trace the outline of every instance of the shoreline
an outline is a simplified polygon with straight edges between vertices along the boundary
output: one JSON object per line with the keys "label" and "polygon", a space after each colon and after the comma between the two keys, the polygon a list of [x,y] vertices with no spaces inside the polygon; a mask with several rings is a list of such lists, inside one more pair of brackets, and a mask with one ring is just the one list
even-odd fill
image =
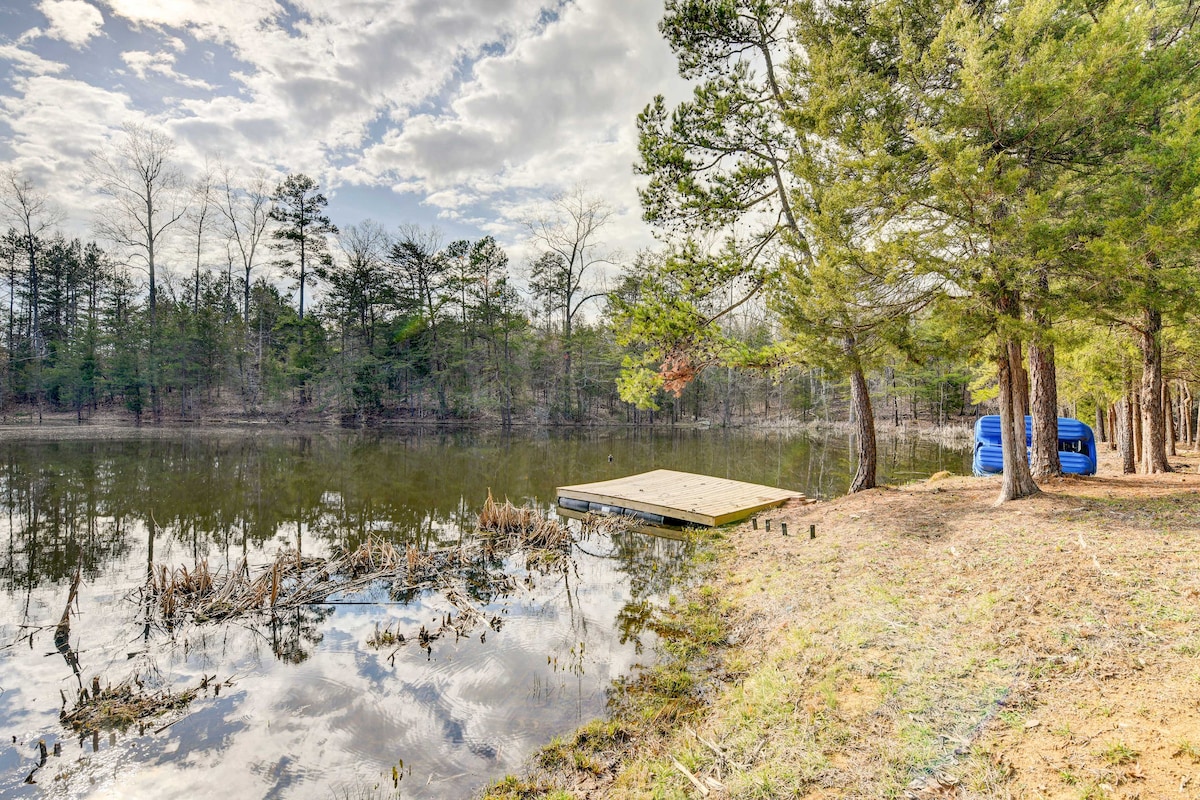
{"label": "shoreline", "polygon": [[[146,421],[140,424],[119,414],[101,414],[80,423],[71,413],[45,414],[43,421],[13,421],[11,414],[0,417],[0,439],[54,440],[163,438],[191,434],[244,434],[248,432],[274,434],[331,432],[396,433],[455,430],[501,431],[703,431],[793,435],[806,434],[854,436],[854,426],[844,422],[815,420],[791,420],[724,427],[694,422],[643,424],[608,421],[592,421],[581,423],[554,423],[538,421],[518,421],[505,426],[491,419],[445,420],[430,419],[410,420],[382,420],[350,425],[333,419],[314,417],[267,416],[258,418],[233,416],[191,420],[164,420],[158,423]],[[944,426],[912,422],[897,427],[887,423],[876,428],[879,440],[923,439],[951,447],[968,448],[973,440],[973,419],[966,418]]]}
{"label": "shoreline", "polygon": [[[1200,544],[1200,455],[1191,451],[1169,459],[1179,473],[1120,476],[1115,453],[1103,449],[1099,477],[1047,480],[1040,496],[995,507],[999,479],[953,477],[879,489],[820,503],[762,513],[775,522],[772,533],[743,524],[715,532],[696,587],[662,614],[664,662],[616,688],[611,719],[594,722],[543,749],[524,777],[511,777],[485,790],[488,798],[696,797],[1115,798],[1184,796],[1200,783],[1200,712],[1194,687],[1200,678],[1200,580],[1193,563]],[[787,522],[791,537],[779,535],[779,522]]]}

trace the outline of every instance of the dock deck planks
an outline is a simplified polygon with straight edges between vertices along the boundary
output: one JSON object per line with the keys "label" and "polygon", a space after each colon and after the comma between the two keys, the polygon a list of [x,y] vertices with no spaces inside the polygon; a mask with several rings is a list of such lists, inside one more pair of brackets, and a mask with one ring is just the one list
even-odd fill
{"label": "dock deck planks", "polygon": [[617,479],[557,488],[558,496],[632,509],[703,525],[714,526],[742,519],[758,511],[779,505],[790,499],[805,497],[799,492],[692,473],[661,469]]}

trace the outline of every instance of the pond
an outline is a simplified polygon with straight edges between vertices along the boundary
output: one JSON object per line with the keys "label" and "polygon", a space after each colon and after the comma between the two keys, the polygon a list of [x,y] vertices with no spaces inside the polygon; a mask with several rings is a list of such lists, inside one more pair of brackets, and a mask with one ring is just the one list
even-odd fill
{"label": "pond", "polygon": [[[488,492],[549,514],[555,487],[666,467],[797,489],[813,497],[843,493],[852,471],[853,450],[845,440],[712,431],[471,432],[184,433],[103,440],[6,440],[0,446],[0,677],[0,797],[462,797],[519,766],[537,747],[603,713],[611,682],[653,660],[655,636],[644,627],[652,608],[665,602],[685,575],[689,544],[637,534],[574,530],[566,555],[541,561],[519,548],[480,550],[475,520]],[[145,593],[148,569],[262,575],[282,552],[319,562],[379,541],[401,553],[448,554],[434,583],[406,586],[373,584],[267,614],[169,618]],[[69,715],[97,687],[106,699],[118,688],[136,697],[195,694],[164,715],[95,728],[71,727]],[[880,444],[883,479],[901,481],[943,469],[965,472],[970,454],[910,439]]]}

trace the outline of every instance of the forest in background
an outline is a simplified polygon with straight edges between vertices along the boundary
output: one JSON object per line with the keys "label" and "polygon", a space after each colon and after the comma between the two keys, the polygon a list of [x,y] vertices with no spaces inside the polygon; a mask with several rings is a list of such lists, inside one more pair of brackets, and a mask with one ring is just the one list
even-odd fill
{"label": "forest in background", "polygon": [[[599,243],[609,212],[605,203],[578,191],[550,199],[529,232],[541,255],[530,264],[514,265],[494,239],[444,241],[436,230],[366,221],[340,227],[331,222],[320,186],[304,175],[291,175],[273,184],[261,172],[242,182],[232,170],[208,170],[200,181],[184,181],[181,169],[170,161],[174,143],[156,131],[128,125],[115,152],[97,158],[111,170],[98,211],[97,241],[65,237],[51,199],[15,171],[5,174],[4,203],[12,226],[0,241],[3,347],[0,357],[0,407],[9,419],[36,419],[47,413],[73,412],[80,421],[114,410],[141,424],[243,418],[333,420],[355,425],[399,421],[570,424],[736,424],[846,419],[846,381],[819,366],[769,369],[733,365],[701,375],[677,396],[661,392],[654,408],[641,408],[618,397],[617,378],[640,348],[619,344],[607,294],[597,288],[600,266],[612,260]],[[900,353],[872,379],[895,424],[917,420],[941,424],[974,411],[966,361],[931,349],[914,357]],[[755,347],[777,338],[779,326],[759,303],[726,323],[728,333]],[[626,289],[643,271],[645,254],[624,268]],[[212,264],[213,252],[225,254],[224,264]]]}

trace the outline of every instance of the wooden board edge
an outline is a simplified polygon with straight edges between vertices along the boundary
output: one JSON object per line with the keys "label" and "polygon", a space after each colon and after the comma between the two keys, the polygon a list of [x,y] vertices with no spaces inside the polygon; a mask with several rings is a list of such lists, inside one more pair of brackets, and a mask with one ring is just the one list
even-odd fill
{"label": "wooden board edge", "polygon": [[600,493],[576,490],[571,487],[558,487],[556,496],[578,500],[583,500],[632,509],[661,515],[665,517],[675,518],[709,527],[715,526],[716,522],[713,516],[700,513],[612,495],[604,495]]}
{"label": "wooden board edge", "polygon": [[783,505],[793,498],[789,497],[781,500],[766,502],[747,509],[741,509],[716,517],[715,525],[722,525],[746,519],[754,514],[767,509],[778,507]]}
{"label": "wooden board edge", "polygon": [[[630,526],[630,530],[639,533],[679,541],[687,540],[688,531],[664,527],[634,524]],[[569,519],[582,520],[587,516],[585,513],[556,506],[555,510],[558,515]]]}

